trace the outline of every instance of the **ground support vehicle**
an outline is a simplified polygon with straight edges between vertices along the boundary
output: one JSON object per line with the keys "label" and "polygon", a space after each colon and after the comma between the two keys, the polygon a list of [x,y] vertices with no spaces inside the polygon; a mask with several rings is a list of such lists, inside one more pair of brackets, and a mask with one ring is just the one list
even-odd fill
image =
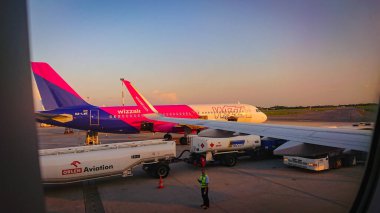
{"label": "ground support vehicle", "polygon": [[170,172],[169,164],[176,156],[176,145],[174,141],[152,140],[141,141],[85,146],[72,147],[53,149],[45,149],[39,151],[40,159],[41,176],[44,183],[62,183],[73,182],[110,176],[120,175],[124,177],[131,176],[133,168],[142,164],[145,171],[150,175],[154,177],[161,177],[165,178]]}
{"label": "ground support vehicle", "polygon": [[283,140],[270,139],[268,138],[261,140],[260,136],[252,135],[242,135],[230,137],[219,138],[205,137],[201,137],[196,135],[187,136],[190,143],[190,156],[186,161],[191,164],[198,165],[203,167],[208,163],[215,162],[219,162],[223,165],[228,166],[232,166],[236,165],[238,158],[242,156],[248,156],[259,159],[268,156],[273,156],[273,150],[283,143]]}
{"label": "ground support vehicle", "polygon": [[285,144],[274,151],[275,155],[283,155],[283,163],[289,166],[302,168],[315,171],[321,171],[331,169],[337,169],[343,166],[355,166],[357,162],[365,159],[365,155],[363,152],[348,150],[332,147],[294,142],[289,141]]}

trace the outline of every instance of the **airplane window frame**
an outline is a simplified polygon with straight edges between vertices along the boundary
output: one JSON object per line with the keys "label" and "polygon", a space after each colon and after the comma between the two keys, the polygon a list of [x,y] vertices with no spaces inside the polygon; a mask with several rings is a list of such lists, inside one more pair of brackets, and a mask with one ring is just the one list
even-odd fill
{"label": "airplane window frame", "polygon": [[[25,0],[6,0],[1,2],[0,8],[4,11],[1,16],[3,31],[0,35],[1,37],[0,42],[4,48],[0,53],[3,60],[0,66],[7,76],[15,77],[19,75],[28,77],[27,81],[31,81],[29,62],[30,58],[29,40],[27,23],[27,6]],[[28,173],[28,178],[25,179],[21,173],[25,173],[25,165],[12,159],[21,157],[13,155],[15,151],[19,151],[20,144],[15,144],[7,143],[7,149],[0,149],[2,161],[8,164],[3,168],[8,168],[12,167],[12,172],[8,172],[2,175],[3,180],[8,180],[0,182],[2,190],[0,192],[3,209],[11,209],[15,212],[28,212],[31,208],[35,212],[44,212],[44,198],[42,192],[41,178],[39,174],[39,170]],[[380,131],[379,122],[379,115],[380,107],[378,107],[376,123],[366,167],[359,191],[350,212],[356,212],[375,211],[380,209],[380,203],[375,201],[380,200],[380,189],[379,185],[380,167],[380,154],[379,135]],[[18,136],[29,136],[30,131],[34,136],[24,142],[20,141],[25,149],[23,158],[28,156],[35,160],[29,161],[30,167],[35,168],[38,164],[37,137],[34,121],[32,122],[33,113],[29,110],[21,110],[15,114],[2,116],[3,118],[1,122],[12,122],[12,119],[20,119],[27,124],[16,127],[10,126],[3,131],[11,132],[14,131],[24,134],[18,134]],[[8,98],[19,90],[22,98],[27,94],[31,95],[31,84],[19,85],[15,85],[9,84],[9,77],[1,79],[1,98]],[[33,100],[29,98],[13,100],[10,100],[5,108],[20,109],[25,109],[26,106],[33,110]],[[8,184],[12,185],[13,193],[3,190]],[[6,140],[9,136],[5,135],[1,136]],[[16,50],[22,50],[22,53],[18,54]],[[20,107],[20,101],[25,104]],[[23,89],[15,88],[20,85]],[[24,188],[25,184],[30,187]],[[30,91],[25,94],[24,91]]]}
{"label": "airplane window frame", "polygon": [[380,180],[379,182],[380,174],[380,103],[378,107],[376,120],[370,148],[368,155],[366,164],[364,174],[362,178],[360,186],[355,199],[351,207],[350,212],[379,212],[380,208],[380,203],[375,201],[380,201]]}

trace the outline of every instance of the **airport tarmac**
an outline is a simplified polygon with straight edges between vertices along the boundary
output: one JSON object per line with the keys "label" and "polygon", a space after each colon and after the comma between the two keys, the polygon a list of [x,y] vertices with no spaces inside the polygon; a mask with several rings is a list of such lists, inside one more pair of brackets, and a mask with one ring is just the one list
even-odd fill
{"label": "airport tarmac", "polygon": [[[117,177],[82,183],[44,187],[46,211],[51,212],[110,212],[186,212],[192,211],[199,212],[207,211],[212,212],[348,212],[355,197],[364,169],[364,165],[321,172],[314,172],[301,169],[288,167],[282,164],[281,159],[273,159],[257,161],[247,158],[239,160],[235,167],[226,167],[218,165],[211,165],[206,168],[210,179],[210,208],[206,210],[200,208],[202,201],[199,186],[196,180],[200,174],[200,168],[182,162],[171,164],[171,171],[169,175],[164,181],[164,189],[158,189],[158,180],[150,177],[139,166],[134,169],[134,176],[125,178]],[[52,127],[54,128],[38,128],[40,149],[83,145],[85,136],[84,132],[75,130],[73,134],[63,135],[64,128]],[[102,144],[127,141],[144,140],[155,138],[162,138],[162,133],[148,133],[137,135],[128,135],[108,134],[100,133]],[[189,146],[177,145],[177,154]],[[347,126],[349,123],[334,123],[333,126]],[[175,138],[181,137],[173,134]]]}

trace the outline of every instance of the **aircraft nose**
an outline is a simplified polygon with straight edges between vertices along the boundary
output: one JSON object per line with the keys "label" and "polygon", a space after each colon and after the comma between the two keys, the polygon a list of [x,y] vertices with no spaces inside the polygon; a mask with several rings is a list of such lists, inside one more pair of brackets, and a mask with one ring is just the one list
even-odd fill
{"label": "aircraft nose", "polygon": [[262,122],[265,122],[267,119],[267,115],[265,113],[261,113],[262,115],[261,114]]}

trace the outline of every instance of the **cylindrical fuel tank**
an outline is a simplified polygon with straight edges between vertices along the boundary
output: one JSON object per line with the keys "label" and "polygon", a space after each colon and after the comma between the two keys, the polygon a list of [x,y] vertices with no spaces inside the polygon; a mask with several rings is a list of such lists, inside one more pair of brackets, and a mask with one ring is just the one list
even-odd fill
{"label": "cylindrical fuel tank", "polygon": [[228,151],[244,150],[249,149],[254,149],[261,145],[260,137],[255,135],[251,135],[239,136],[224,138],[215,138],[201,137],[194,135],[196,136],[189,136],[188,139],[190,143],[190,151],[196,153],[201,153],[209,151],[217,152]]}
{"label": "cylindrical fuel tank", "polygon": [[152,141],[141,141],[99,145],[73,147],[39,150],[40,160],[41,175],[44,183],[58,183],[73,182],[81,180],[121,174],[125,171],[135,166],[144,162],[154,161],[172,158],[176,156],[176,149],[174,141],[150,140]]}

